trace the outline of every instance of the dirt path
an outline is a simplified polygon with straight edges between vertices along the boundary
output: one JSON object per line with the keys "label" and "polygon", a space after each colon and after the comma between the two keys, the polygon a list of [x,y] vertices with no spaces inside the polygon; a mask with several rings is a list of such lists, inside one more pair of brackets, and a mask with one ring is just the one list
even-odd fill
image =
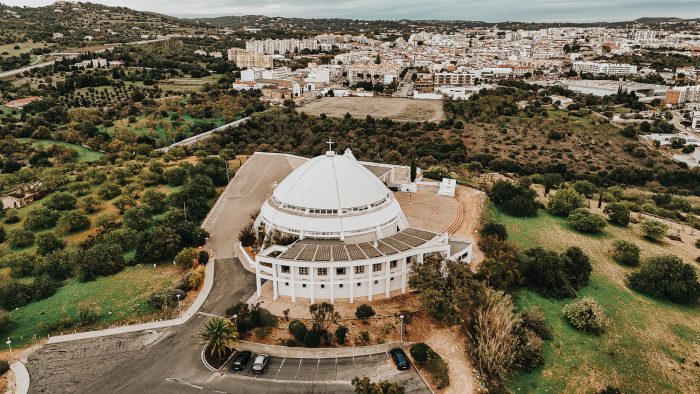
{"label": "dirt path", "polygon": [[430,327],[420,331],[421,340],[427,344],[437,352],[441,357],[447,361],[449,368],[450,384],[447,388],[440,390],[433,388],[436,392],[444,394],[463,394],[474,393],[478,385],[474,376],[474,370],[465,353],[465,343],[466,339],[457,327],[448,328],[436,326],[435,324],[429,323]]}
{"label": "dirt path", "polygon": [[479,190],[463,186],[458,186],[456,192],[455,198],[463,206],[463,220],[461,224],[452,235],[457,239],[473,242],[473,256],[472,267],[474,270],[485,257],[479,248],[476,242],[478,238],[477,234],[481,221],[482,216],[485,212],[486,194]]}

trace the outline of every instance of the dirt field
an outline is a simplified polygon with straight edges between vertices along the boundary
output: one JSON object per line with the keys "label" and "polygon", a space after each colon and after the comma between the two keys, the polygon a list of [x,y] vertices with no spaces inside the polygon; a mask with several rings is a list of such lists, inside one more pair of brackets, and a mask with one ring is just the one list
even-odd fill
{"label": "dirt field", "polygon": [[328,97],[311,102],[298,110],[314,115],[319,115],[323,113],[331,117],[342,117],[349,112],[353,117],[363,118],[369,115],[376,118],[382,118],[387,117],[397,121],[421,122],[426,121],[441,121],[444,117],[441,100],[417,100],[405,98],[371,97]]}

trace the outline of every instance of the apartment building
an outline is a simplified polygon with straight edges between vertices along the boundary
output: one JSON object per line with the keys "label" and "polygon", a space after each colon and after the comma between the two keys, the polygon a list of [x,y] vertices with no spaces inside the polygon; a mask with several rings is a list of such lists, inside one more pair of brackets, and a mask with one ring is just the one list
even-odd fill
{"label": "apartment building", "polygon": [[666,92],[666,100],[667,104],[675,105],[679,105],[687,103],[700,103],[700,86],[677,86],[670,89]]}
{"label": "apartment building", "polygon": [[312,50],[319,50],[319,42],[314,38],[310,39],[278,39],[252,40],[246,42],[246,50],[250,52],[269,55],[278,54],[283,54],[297,51],[301,51],[305,49]]}
{"label": "apartment building", "polygon": [[228,60],[235,63],[240,68],[273,68],[273,60],[272,56],[253,52],[238,48],[230,48],[227,52]]}
{"label": "apartment building", "polygon": [[602,63],[587,61],[574,61],[572,67],[573,70],[580,74],[584,73],[610,75],[622,75],[637,74],[637,66],[628,64]]}
{"label": "apartment building", "polygon": [[453,73],[443,72],[441,73],[436,73],[434,76],[434,84],[437,86],[443,86],[447,85],[456,86],[472,85],[475,83],[476,75],[469,73]]}

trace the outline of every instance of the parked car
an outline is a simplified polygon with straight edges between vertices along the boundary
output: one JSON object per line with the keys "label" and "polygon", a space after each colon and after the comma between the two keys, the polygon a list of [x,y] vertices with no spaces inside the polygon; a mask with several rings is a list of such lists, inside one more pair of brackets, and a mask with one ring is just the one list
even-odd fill
{"label": "parked car", "polygon": [[409,368],[409,363],[408,358],[405,352],[400,348],[395,348],[389,352],[394,362],[399,370],[405,370]]}
{"label": "parked car", "polygon": [[234,370],[243,370],[251,358],[253,354],[249,351],[238,351],[232,360],[231,367]]}
{"label": "parked car", "polygon": [[269,364],[269,356],[266,354],[259,354],[255,357],[252,368],[252,372],[256,374],[260,374],[265,373],[267,369]]}

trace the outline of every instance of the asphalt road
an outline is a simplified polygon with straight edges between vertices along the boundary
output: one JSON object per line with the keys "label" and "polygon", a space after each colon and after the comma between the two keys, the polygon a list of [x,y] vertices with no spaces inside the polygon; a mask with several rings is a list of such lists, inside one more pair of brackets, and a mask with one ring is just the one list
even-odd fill
{"label": "asphalt road", "polygon": [[[201,347],[195,345],[196,334],[207,317],[198,314],[186,324],[172,328],[47,345],[33,354],[27,364],[31,379],[30,393],[201,393],[205,391],[229,393],[326,393],[351,392],[349,381],[352,377],[366,375],[398,382],[407,387],[408,392],[426,392],[427,389],[414,370],[398,372],[384,356],[348,359],[326,360],[273,359],[276,370],[271,366],[267,374],[255,376],[212,372],[205,368],[200,359]],[[268,194],[273,190],[275,182],[279,182],[298,164],[298,160],[276,155],[254,155],[236,176],[205,225],[211,235],[207,248],[213,248],[217,259],[214,286],[201,311],[206,313],[223,314],[228,306],[248,299],[255,290],[255,275],[247,271],[234,256],[235,239],[240,229],[248,223],[251,213],[257,211]]]}

